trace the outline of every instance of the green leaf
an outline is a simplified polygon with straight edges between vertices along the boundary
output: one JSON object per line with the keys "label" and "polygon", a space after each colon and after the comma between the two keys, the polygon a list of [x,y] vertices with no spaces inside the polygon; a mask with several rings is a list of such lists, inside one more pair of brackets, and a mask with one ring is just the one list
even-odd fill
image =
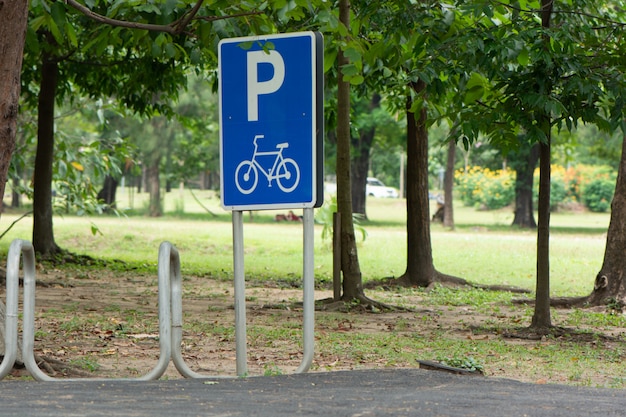
{"label": "green leaf", "polygon": [[254,44],[254,42],[252,41],[245,41],[247,42],[242,42],[237,45],[240,48],[244,50],[249,50]]}
{"label": "green leaf", "polygon": [[176,55],[176,49],[173,43],[169,43],[165,44],[165,52],[168,58],[174,58]]}
{"label": "green leaf", "polygon": [[37,32],[41,27],[41,26],[45,24],[48,16],[42,15],[31,20],[29,25],[31,29],[35,32]]}
{"label": "green leaf", "polygon": [[65,177],[67,173],[67,166],[65,162],[66,161],[60,160],[58,164],[58,175],[61,177]]}
{"label": "green leaf", "polygon": [[53,19],[49,19],[48,22],[48,26],[55,39],[57,43],[62,44],[63,44],[63,36],[56,23]]}
{"label": "green leaf", "polygon": [[353,63],[361,61],[362,56],[361,55],[359,51],[352,47],[350,47],[343,51],[344,56],[346,57]]}
{"label": "green leaf", "polygon": [[51,9],[51,15],[57,27],[62,31],[65,29],[66,21],[66,10],[64,4],[60,2],[53,2]]}
{"label": "green leaf", "polygon": [[464,101],[465,104],[470,104],[483,97],[487,83],[483,76],[477,73],[472,73],[467,83],[465,92]]}
{"label": "green leaf", "polygon": [[162,50],[160,46],[155,42],[152,45],[151,52],[153,57],[157,57],[161,55]]}
{"label": "green leaf", "polygon": [[93,236],[99,235],[103,235],[98,226],[92,222],[91,225],[91,232]]}
{"label": "green leaf", "polygon": [[409,110],[409,112],[416,114],[420,112],[422,109],[424,105],[424,101],[420,98],[415,98],[417,99],[414,99]]}
{"label": "green leaf", "polygon": [[40,50],[39,40],[35,30],[31,27],[28,27],[26,34],[26,48],[29,50],[34,52],[34,54],[38,55]]}
{"label": "green leaf", "polygon": [[324,52],[324,71],[325,73],[329,71],[334,65],[337,57],[337,49],[326,49]]}
{"label": "green leaf", "polygon": [[359,85],[363,83],[364,81],[364,77],[361,75],[360,74],[350,77],[350,84],[355,85]]}
{"label": "green leaf", "polygon": [[518,55],[517,58],[518,63],[523,66],[527,66],[529,63],[529,53],[528,49],[524,48],[523,48]]}
{"label": "green leaf", "polygon": [[164,14],[167,15],[171,15],[172,13],[176,8],[176,7],[178,0],[167,0],[164,7]]}
{"label": "green leaf", "polygon": [[192,64],[197,65],[201,62],[202,56],[199,50],[197,49],[193,49],[190,53],[190,61]]}
{"label": "green leaf", "polygon": [[66,32],[66,33],[71,45],[74,47],[78,47],[78,42],[76,33],[72,25],[71,24],[67,24],[66,26],[65,24]]}
{"label": "green leaf", "polygon": [[344,76],[349,76],[347,77],[353,76],[358,74],[359,72],[357,68],[354,64],[348,64],[341,67],[341,71]]}

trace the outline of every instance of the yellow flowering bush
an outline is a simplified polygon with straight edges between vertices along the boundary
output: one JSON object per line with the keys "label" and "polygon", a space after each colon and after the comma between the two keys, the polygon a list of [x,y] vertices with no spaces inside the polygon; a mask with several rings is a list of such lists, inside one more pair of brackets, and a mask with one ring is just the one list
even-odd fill
{"label": "yellow flowering bush", "polygon": [[[582,203],[588,208],[593,211],[607,211],[613,193],[608,191],[615,187],[616,173],[611,167],[606,166],[580,165],[564,167],[559,165],[551,165],[551,187],[550,206],[553,211],[562,203]],[[539,169],[537,168],[534,174],[534,183],[535,195],[538,195]]]}
{"label": "yellow flowering bush", "polygon": [[515,196],[514,185],[515,175],[511,170],[497,170],[493,171],[487,168],[477,167],[470,167],[467,171],[461,170],[456,172],[456,188],[463,203],[467,206],[490,210],[502,208],[512,203]]}
{"label": "yellow flowering bush", "polygon": [[[566,203],[582,203],[592,211],[606,211],[610,206],[617,173],[613,168],[606,166],[579,165],[564,167],[560,165],[552,165],[551,170],[550,205],[552,211]],[[464,205],[489,210],[498,209],[513,203],[515,196],[515,172],[509,169],[495,171],[477,166],[473,166],[465,170],[461,169],[455,173],[456,191]],[[538,194],[539,169],[534,172],[534,186],[535,198]]]}

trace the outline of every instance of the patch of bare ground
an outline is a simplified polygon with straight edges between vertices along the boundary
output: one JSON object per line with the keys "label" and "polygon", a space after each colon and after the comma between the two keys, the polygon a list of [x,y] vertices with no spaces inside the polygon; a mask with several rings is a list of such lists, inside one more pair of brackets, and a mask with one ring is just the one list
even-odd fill
{"label": "patch of bare ground", "polygon": [[[510,378],[529,382],[576,383],[569,369],[548,370],[549,364],[532,353],[543,347],[558,349],[560,343],[578,341],[590,349],[603,349],[616,355],[615,360],[624,360],[624,328],[581,329],[541,338],[509,337],[517,328],[522,329],[530,320],[522,307],[509,304],[487,309],[468,306],[447,306],[425,305],[422,292],[394,293],[394,290],[370,289],[367,296],[406,308],[388,312],[374,313],[355,310],[347,312],[316,311],[316,349],[311,372],[324,371],[392,367],[419,367],[417,360],[436,360],[443,339],[449,339],[456,350],[470,356],[474,351],[484,365],[484,375]],[[44,285],[36,287],[36,355],[67,364],[94,377],[137,377],[149,372],[156,363],[159,355],[157,285],[157,277],[129,272],[86,271],[74,272],[64,269],[38,269],[37,277]],[[235,355],[233,293],[232,283],[201,277],[185,277],[183,302],[184,316],[183,356],[191,369],[209,375],[234,376],[236,372]],[[247,290],[248,346],[248,367],[250,375],[294,372],[301,360],[301,289],[263,286],[250,282]],[[613,375],[591,370],[580,383],[605,386]],[[496,347],[504,344],[529,352],[526,360],[523,354],[513,357]],[[361,349],[359,340],[375,339],[385,346]],[[171,363],[164,378],[182,378]],[[27,377],[25,369],[16,369],[8,379]],[[317,290],[316,300],[332,297],[331,291]],[[569,314],[569,310],[559,310],[558,315],[561,319]],[[389,348],[398,356],[392,359],[388,357]],[[491,343],[490,347],[477,349],[481,343]],[[337,335],[345,335],[343,339],[336,341]],[[56,376],[65,377],[61,371]]]}

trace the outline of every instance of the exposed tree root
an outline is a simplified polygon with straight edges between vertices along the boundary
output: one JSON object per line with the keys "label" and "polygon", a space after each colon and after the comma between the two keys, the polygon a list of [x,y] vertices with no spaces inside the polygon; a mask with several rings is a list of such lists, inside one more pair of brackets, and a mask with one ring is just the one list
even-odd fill
{"label": "exposed tree root", "polygon": [[[63,378],[88,378],[93,376],[91,374],[76,368],[66,363],[56,359],[44,356],[35,355],[35,360],[38,366],[49,376]],[[24,376],[29,374],[23,362],[17,360],[13,366],[12,375],[17,376]],[[0,354],[0,361],[5,357]]]}
{"label": "exposed tree root", "polygon": [[[502,291],[516,293],[529,293],[532,291],[516,287],[503,285],[486,285],[473,283],[459,277],[449,275],[436,271],[435,274],[435,278],[429,285],[425,287],[427,291],[431,290],[437,283],[449,287],[467,287],[492,291]],[[366,284],[366,287],[371,289],[373,288],[382,287],[385,289],[389,289],[395,287],[418,287],[414,283],[410,282],[407,276],[404,275],[400,277],[389,277],[379,281],[371,281]]]}
{"label": "exposed tree root", "polygon": [[560,308],[568,308],[583,307],[588,305],[589,296],[585,296],[581,297],[568,297],[550,298],[550,306]]}
{"label": "exposed tree root", "polygon": [[71,378],[73,377],[88,378],[93,376],[62,361],[48,357],[35,355],[35,359],[39,367],[50,376],[55,377],[67,377]]}
{"label": "exposed tree root", "polygon": [[404,311],[408,312],[414,310],[404,307],[390,305],[373,300],[363,294],[351,300],[344,300],[344,299],[337,301],[331,298],[316,301],[316,310],[324,311],[345,312],[355,312],[359,311],[364,312],[375,313],[397,311]]}
{"label": "exposed tree root", "polygon": [[[47,288],[54,286],[67,287],[72,287],[72,285],[66,283],[61,281],[49,281],[45,282],[38,280],[36,282],[36,286],[40,287]],[[6,285],[6,270],[4,267],[0,267],[0,285],[2,286]],[[24,282],[23,278],[21,276],[18,280],[18,285],[23,286]]]}
{"label": "exposed tree root", "polygon": [[[623,313],[626,309],[626,305],[624,301],[615,297],[597,298],[594,299],[592,294],[587,296],[571,297],[558,297],[550,299],[550,306],[553,307],[562,309],[585,308],[604,307],[608,313]],[[513,304],[535,305],[535,300],[533,299],[512,299]]]}
{"label": "exposed tree root", "polygon": [[594,343],[600,340],[608,342],[624,342],[623,336],[616,337],[600,333],[585,331],[557,326],[536,328],[532,327],[527,327],[514,329],[501,333],[502,337],[507,338],[514,338],[528,340],[542,340],[547,337],[551,337],[578,343]]}
{"label": "exposed tree root", "polygon": [[559,337],[566,333],[566,329],[559,327],[553,326],[551,327],[544,327],[538,328],[530,327],[520,328],[505,332],[502,333],[502,336],[506,338],[514,338],[528,340],[541,340],[547,336]]}
{"label": "exposed tree root", "polygon": [[43,261],[48,262],[54,265],[70,264],[84,266],[97,266],[104,267],[113,264],[127,265],[124,261],[118,260],[104,260],[85,255],[76,254],[61,248],[57,253],[49,255],[38,255],[38,261]]}

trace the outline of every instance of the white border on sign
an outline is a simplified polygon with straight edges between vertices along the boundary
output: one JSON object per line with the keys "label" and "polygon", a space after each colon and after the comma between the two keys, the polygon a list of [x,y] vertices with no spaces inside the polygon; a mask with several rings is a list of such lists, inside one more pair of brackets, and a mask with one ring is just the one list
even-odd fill
{"label": "white border on sign", "polygon": [[[220,196],[222,208],[229,211],[263,210],[282,209],[297,209],[310,208],[314,207],[317,202],[317,193],[316,189],[317,175],[317,130],[320,126],[317,126],[317,77],[321,75],[317,73],[317,59],[316,36],[314,32],[295,32],[279,34],[247,36],[245,37],[222,39],[218,44],[218,88],[219,110],[219,125],[220,177]],[[224,143],[222,124],[222,71],[221,48],[223,44],[227,44],[260,41],[269,41],[273,39],[282,39],[291,37],[309,37],[311,41],[311,62],[313,79],[311,85],[312,108],[311,145],[312,165],[311,190],[312,201],[299,202],[295,203],[272,203],[266,204],[232,205],[228,206],[224,204],[224,196],[223,141]]]}

